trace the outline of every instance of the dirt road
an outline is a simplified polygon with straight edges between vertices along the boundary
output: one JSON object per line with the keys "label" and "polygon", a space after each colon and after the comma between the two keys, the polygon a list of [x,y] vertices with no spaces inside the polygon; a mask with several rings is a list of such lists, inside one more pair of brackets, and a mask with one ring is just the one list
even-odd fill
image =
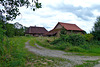
{"label": "dirt road", "polygon": [[73,53],[68,53],[63,51],[57,50],[53,50],[42,47],[36,44],[35,43],[36,47],[33,47],[29,45],[29,41],[25,43],[27,45],[25,47],[30,51],[35,53],[35,54],[44,56],[57,57],[66,59],[71,61],[71,63],[72,61],[74,65],[77,64],[81,64],[85,61],[83,60],[98,60],[100,57],[98,56],[83,56],[73,55]]}

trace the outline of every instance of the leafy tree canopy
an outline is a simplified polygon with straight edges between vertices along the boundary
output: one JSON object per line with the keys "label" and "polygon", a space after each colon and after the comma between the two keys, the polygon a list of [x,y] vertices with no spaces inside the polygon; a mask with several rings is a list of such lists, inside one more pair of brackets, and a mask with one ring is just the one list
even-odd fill
{"label": "leafy tree canopy", "polygon": [[67,32],[65,28],[63,26],[60,33],[60,35],[66,35]]}
{"label": "leafy tree canopy", "polygon": [[94,39],[100,40],[100,16],[98,17],[97,18],[97,19],[94,25],[93,29],[91,33],[94,35]]}
{"label": "leafy tree canopy", "polygon": [[97,18],[97,19],[94,25],[93,30],[94,31],[100,31],[100,16],[98,17]]}
{"label": "leafy tree canopy", "polygon": [[[13,25],[14,24],[8,24],[7,21],[15,19],[19,14],[20,16],[20,13],[18,7],[26,6],[27,8],[30,7],[34,10],[37,8],[41,8],[41,3],[38,3],[38,0],[30,0],[32,1],[26,0],[0,0],[0,35],[3,35],[5,33],[2,33],[2,30],[6,30],[6,35],[8,36],[13,35],[11,36],[15,35],[13,31],[16,31],[14,30],[18,31],[22,31],[23,34],[24,29],[25,28],[27,27],[24,27],[23,29],[23,26],[22,25],[17,23]],[[22,27],[22,28],[18,29],[18,27]],[[18,35],[20,34],[15,34]],[[2,39],[1,37],[0,39]]]}
{"label": "leafy tree canopy", "polygon": [[6,21],[15,19],[17,15],[21,14],[20,13],[18,7],[26,6],[28,9],[29,6],[33,8],[34,11],[36,8],[41,8],[41,3],[38,3],[38,0],[32,0],[32,4],[33,3],[32,5],[29,0],[0,0],[0,19],[1,17],[0,21],[3,20],[1,21]]}

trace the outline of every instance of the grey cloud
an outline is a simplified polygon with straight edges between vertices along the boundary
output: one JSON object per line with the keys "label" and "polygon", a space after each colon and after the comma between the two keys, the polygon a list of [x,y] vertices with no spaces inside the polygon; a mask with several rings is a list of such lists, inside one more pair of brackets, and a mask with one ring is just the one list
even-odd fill
{"label": "grey cloud", "polygon": [[44,13],[39,13],[41,14],[36,13],[32,12],[34,13],[30,12],[25,12],[25,14],[29,15],[33,15],[31,14],[39,16],[43,18],[48,18],[53,16],[55,15],[49,14],[45,15]]}
{"label": "grey cloud", "polygon": [[92,5],[91,9],[94,10],[98,10],[100,13],[100,5]]}
{"label": "grey cloud", "polygon": [[63,12],[70,12],[74,14],[78,17],[84,20],[88,21],[90,17],[94,17],[93,12],[92,14],[92,9],[88,7],[85,8],[80,6],[76,7],[72,5],[67,5],[63,3],[61,3],[61,4],[55,7],[56,6],[53,6],[49,5],[50,8],[54,10],[57,10]]}
{"label": "grey cloud", "polygon": [[78,17],[84,20],[88,21],[90,17],[93,17],[94,16],[91,9],[89,8],[83,8],[79,10],[74,11],[76,12],[71,12],[74,14]]}

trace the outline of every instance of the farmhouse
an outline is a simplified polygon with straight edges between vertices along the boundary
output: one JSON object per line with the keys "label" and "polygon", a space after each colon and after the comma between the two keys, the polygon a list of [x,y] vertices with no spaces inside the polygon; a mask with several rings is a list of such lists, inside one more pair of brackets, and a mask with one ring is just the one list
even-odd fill
{"label": "farmhouse", "polygon": [[26,35],[39,36],[44,36],[44,34],[48,32],[44,27],[41,27],[31,26],[26,30],[25,35]]}
{"label": "farmhouse", "polygon": [[62,28],[65,28],[67,32],[67,34],[73,33],[77,33],[75,34],[79,33],[84,34],[85,31],[80,28],[75,24],[66,23],[58,22],[56,26],[53,28],[55,29],[53,29],[44,35],[51,36],[59,36],[60,32]]}

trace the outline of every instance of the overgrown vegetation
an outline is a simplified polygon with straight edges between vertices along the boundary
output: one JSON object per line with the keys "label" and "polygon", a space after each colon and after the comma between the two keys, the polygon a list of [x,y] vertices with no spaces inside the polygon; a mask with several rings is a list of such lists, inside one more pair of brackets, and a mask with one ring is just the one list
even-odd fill
{"label": "overgrown vegetation", "polygon": [[[39,67],[53,66],[58,63],[60,63],[56,61],[62,60],[63,61],[65,60],[61,59],[54,59],[54,58],[38,56],[29,52],[24,48],[25,46],[25,42],[31,39],[30,43],[33,47],[34,46],[33,43],[38,43],[38,44],[48,48],[64,50],[65,51],[77,52],[81,52],[90,53],[90,55],[100,55],[100,17],[98,17],[96,22],[93,28],[92,34],[81,35],[77,34],[66,35],[64,31],[65,30],[61,31],[61,37],[59,38],[52,37],[50,40],[47,38],[40,37],[38,40],[38,38],[34,39],[36,38],[24,37],[20,37],[23,36],[26,29],[27,28],[18,23],[12,24],[8,23],[8,20],[12,20],[16,18],[20,13],[18,7],[20,7],[26,5],[28,8],[29,4],[31,6],[29,1],[27,0],[19,0],[18,2],[15,0],[1,0],[0,3],[1,7],[0,12],[0,67],[19,67],[17,66],[23,67],[34,66]],[[38,3],[38,0],[32,0],[35,4],[36,7],[32,9],[35,10],[37,8],[41,8],[41,3]],[[19,37],[14,37],[16,36],[21,36]],[[9,38],[12,37],[14,38]]]}
{"label": "overgrown vegetation", "polygon": [[25,66],[25,61],[26,63],[25,59],[26,61],[25,57],[26,59],[27,55],[24,49],[24,44],[26,40],[24,39],[22,38],[24,37],[20,37],[16,38],[17,37],[11,38],[7,38],[5,37],[1,48],[0,51],[3,51],[1,52],[3,53],[0,52],[0,67],[8,67],[21,66]]}
{"label": "overgrown vegetation", "polygon": [[[8,38],[7,40],[6,36],[3,41],[3,48],[5,48],[1,50],[1,47],[0,50],[3,52],[0,52],[0,67],[12,67],[16,66],[16,67],[20,66],[21,67],[25,66],[29,67],[32,66],[39,67],[37,66],[42,67],[52,66],[61,65],[59,61],[65,62],[66,61],[67,63],[67,60],[62,59],[58,58],[47,57],[39,56],[38,56],[33,53],[28,52],[24,47],[25,47],[25,42],[29,40],[30,40],[30,45],[34,46],[34,43],[38,43],[40,45],[44,46],[48,48],[52,48],[53,49],[57,47],[54,45],[48,44],[51,42],[56,40],[57,38],[57,40],[60,38],[50,37],[51,38],[45,37],[32,37],[28,36],[30,37],[18,37]],[[85,45],[86,48],[82,48],[85,46],[82,45],[78,46],[80,45],[76,46],[77,45],[73,46],[73,45],[69,43],[64,43],[67,44],[67,46],[64,50],[66,51],[67,48],[67,52],[68,51],[72,51],[76,52],[74,51],[79,52],[84,51],[87,52],[85,51],[89,52],[91,55],[95,55],[100,54],[100,50],[99,52],[100,49],[98,44],[100,43],[100,42],[96,41],[92,42],[89,42],[89,46],[87,46]],[[85,63],[84,65],[90,65],[93,63]],[[83,53],[82,55],[84,55],[84,52]],[[63,44],[63,43],[61,44],[62,46]],[[69,47],[70,50],[68,50]],[[61,47],[60,49],[62,50]],[[93,54],[90,53],[95,53]],[[79,65],[82,66],[83,66],[83,65]],[[94,44],[95,42],[95,46]],[[81,53],[79,54],[81,55]]]}
{"label": "overgrown vegetation", "polygon": [[99,49],[100,45],[100,43],[99,39],[100,41],[99,37],[100,33],[97,31],[100,31],[99,27],[100,27],[99,21],[100,23],[100,16],[99,18],[98,16],[97,21],[94,26],[94,33],[97,33],[95,34],[91,33],[93,34],[89,33],[91,34],[76,34],[70,33],[72,34],[66,34],[67,31],[63,28],[62,29],[60,35],[61,36],[57,39],[49,43],[53,46],[50,46],[56,49],[64,50],[65,51],[78,52],[82,52],[86,54],[87,52],[87,54],[90,53],[93,55],[100,55],[100,50],[99,52],[100,48]]}
{"label": "overgrown vegetation", "polygon": [[4,33],[7,37],[20,36],[24,36],[25,34],[25,30],[28,28],[26,27],[21,24],[20,24],[17,22],[13,24],[5,22],[0,22],[0,24],[2,27],[1,26],[2,30],[5,30],[5,33]]}
{"label": "overgrown vegetation", "polygon": [[35,38],[31,37],[18,37],[8,38],[8,40],[5,36],[3,43],[3,45],[4,46],[0,47],[0,67],[19,67],[17,66],[24,67],[31,67],[29,66],[34,67],[32,66],[37,67],[43,67],[61,65],[59,61],[65,62],[66,61],[67,63],[67,60],[58,58],[54,58],[50,57],[39,56],[35,54],[28,51],[27,50],[26,48],[25,50],[25,42],[29,40],[30,40],[30,45],[34,45],[34,42],[31,42],[35,40]]}
{"label": "overgrown vegetation", "polygon": [[58,38],[53,39],[55,38],[53,37],[45,38],[47,37],[39,38],[41,37],[36,38],[36,43],[44,47],[46,47],[52,49],[58,49],[63,50],[69,52],[78,52],[80,56],[81,55],[91,55],[89,56],[94,55],[92,56],[100,55],[100,50],[99,52],[100,48],[100,41],[96,40],[92,37],[95,37],[91,34],[83,34],[85,35],[79,34],[66,34],[68,35],[64,34],[64,29],[60,35],[62,35]]}

